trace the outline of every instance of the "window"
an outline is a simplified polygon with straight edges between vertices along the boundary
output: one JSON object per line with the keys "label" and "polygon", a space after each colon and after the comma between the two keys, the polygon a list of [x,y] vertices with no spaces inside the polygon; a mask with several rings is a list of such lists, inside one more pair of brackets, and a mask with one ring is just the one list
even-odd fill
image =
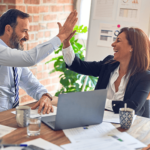
{"label": "window", "polygon": [[[79,16],[79,25],[83,25],[89,27],[90,12],[91,2],[91,0],[79,0],[78,3],[77,10],[78,8]],[[84,33],[86,34],[79,34],[79,39],[87,40],[87,37],[88,33]]]}

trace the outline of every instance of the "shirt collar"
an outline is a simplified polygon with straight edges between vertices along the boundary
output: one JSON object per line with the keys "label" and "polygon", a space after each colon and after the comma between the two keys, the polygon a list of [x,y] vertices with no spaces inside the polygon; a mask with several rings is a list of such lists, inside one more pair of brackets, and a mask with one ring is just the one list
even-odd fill
{"label": "shirt collar", "polygon": [[0,44],[4,46],[8,47],[5,42],[1,39],[0,40]]}
{"label": "shirt collar", "polygon": [[[114,71],[115,74],[119,75],[119,72],[120,64]],[[126,76],[126,79],[128,80],[130,73]],[[123,79],[125,76],[124,74]]]}
{"label": "shirt collar", "polygon": [[119,74],[119,72],[120,64],[114,71],[114,73]]}

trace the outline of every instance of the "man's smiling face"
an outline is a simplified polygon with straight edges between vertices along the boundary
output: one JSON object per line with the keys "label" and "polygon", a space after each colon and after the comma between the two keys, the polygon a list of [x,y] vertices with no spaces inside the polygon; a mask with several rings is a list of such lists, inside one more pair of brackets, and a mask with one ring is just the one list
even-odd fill
{"label": "man's smiling face", "polygon": [[29,20],[28,18],[22,19],[19,17],[17,19],[17,24],[15,28],[14,27],[13,32],[10,39],[9,38],[9,43],[11,48],[15,48],[19,50],[24,50],[24,41],[28,40],[29,38],[28,32],[29,30]]}

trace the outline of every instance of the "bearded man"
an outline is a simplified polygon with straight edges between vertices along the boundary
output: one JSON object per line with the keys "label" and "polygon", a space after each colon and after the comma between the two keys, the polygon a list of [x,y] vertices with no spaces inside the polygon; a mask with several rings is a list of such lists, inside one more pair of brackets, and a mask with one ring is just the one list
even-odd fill
{"label": "bearded man", "polygon": [[[19,105],[19,86],[26,91],[28,95],[39,101],[31,108],[34,109],[39,106],[38,112],[40,113],[43,107],[43,114],[53,112],[52,101],[52,97],[48,92],[46,88],[37,80],[29,69],[25,67],[11,67],[3,65],[0,65],[0,112],[3,111],[13,108],[14,108]],[[14,47],[14,49],[23,50],[25,46],[23,46],[25,41],[29,40],[29,34],[28,36],[29,26],[29,14],[23,12],[16,9],[10,9],[0,17],[0,45],[4,45],[2,46],[13,48],[11,53],[10,53],[6,55],[10,57],[13,50]],[[42,46],[42,49],[49,49],[49,53],[50,53],[59,47],[62,41],[63,42],[70,34],[74,34],[76,32],[72,32],[72,30],[77,21],[77,12],[75,11],[70,14],[65,23],[62,27],[60,23],[58,23],[59,27],[59,31],[58,35],[49,41],[39,45],[35,48],[40,49]],[[24,55],[23,59],[25,60],[32,59],[32,57],[27,57]],[[35,53],[31,54],[35,56]],[[16,60],[13,61],[16,62]]]}

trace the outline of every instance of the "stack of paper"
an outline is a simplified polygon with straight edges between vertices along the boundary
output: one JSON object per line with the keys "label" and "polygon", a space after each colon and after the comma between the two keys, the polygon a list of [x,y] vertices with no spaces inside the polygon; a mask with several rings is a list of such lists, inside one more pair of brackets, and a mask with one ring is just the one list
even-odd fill
{"label": "stack of paper", "polygon": [[32,111],[29,113],[31,113],[30,116],[32,117],[36,117],[41,115],[42,116],[46,117],[47,116],[51,116],[56,115],[57,111],[57,107],[55,106],[53,106],[54,110],[53,114],[51,111],[49,114],[42,114],[43,110],[42,110],[41,114],[38,114],[38,108],[34,110],[30,110]]}
{"label": "stack of paper", "polygon": [[60,146],[66,150],[111,150],[109,149],[114,150],[132,150],[132,148],[130,148],[122,143],[110,137],[104,137],[106,138],[92,139],[83,141],[76,143],[68,144]]}
{"label": "stack of paper", "polygon": [[[119,131],[110,123],[102,122],[104,123],[102,123],[98,125],[92,125],[87,127],[83,127],[68,129],[63,130],[65,134],[69,139],[72,143],[77,144],[78,142],[82,142],[96,139],[97,140],[103,140],[101,139],[111,137],[115,139],[115,140],[120,142],[120,144],[124,144],[122,146],[126,145],[128,147],[131,149],[139,148],[144,147],[146,147],[146,145],[142,143],[125,132],[121,132]],[[110,143],[106,142],[105,142],[106,145]],[[93,147],[92,150],[94,150]]]}
{"label": "stack of paper", "polygon": [[[45,150],[62,150],[62,148],[60,148],[60,147],[45,140],[40,138],[34,140],[32,140],[25,143],[21,143],[23,144],[32,145],[36,146]],[[6,147],[8,148],[4,148],[4,150],[22,150],[22,147]]]}
{"label": "stack of paper", "polygon": [[[51,111],[49,114],[42,114],[43,110],[42,111],[40,115],[38,112],[38,108],[37,108],[33,110],[31,108],[30,115],[32,117],[36,117],[41,116],[42,118],[42,116],[46,117],[47,116],[51,116],[56,115],[57,111],[57,107],[55,106],[53,106],[54,110],[53,114]],[[11,113],[16,114],[16,111],[12,111]]]}
{"label": "stack of paper", "polygon": [[7,148],[3,148],[2,150],[22,150],[22,147],[5,147]]}
{"label": "stack of paper", "polygon": [[46,150],[61,150],[63,149],[58,146],[54,144],[52,144],[52,143],[40,138],[37,138],[39,139],[32,140],[25,143],[23,144],[34,145],[38,147],[42,148]]}

